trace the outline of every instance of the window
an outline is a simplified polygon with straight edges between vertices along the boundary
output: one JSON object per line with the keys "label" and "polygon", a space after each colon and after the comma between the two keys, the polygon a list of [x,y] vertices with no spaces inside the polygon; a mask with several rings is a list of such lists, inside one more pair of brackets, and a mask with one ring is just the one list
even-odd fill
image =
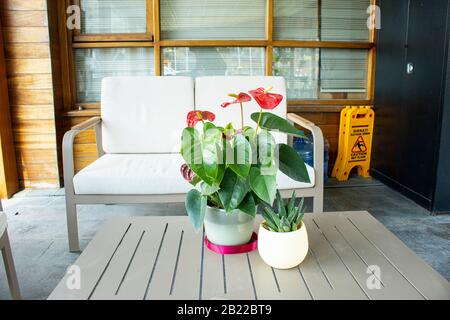
{"label": "window", "polygon": [[146,0],[100,0],[81,0],[80,5],[82,12],[82,29],[80,33],[87,34],[130,33],[146,33]]}
{"label": "window", "polygon": [[264,48],[232,47],[176,47],[174,48],[163,48],[163,75],[167,75],[190,76],[194,77],[216,75],[264,75],[265,67]]}
{"label": "window", "polygon": [[225,39],[229,40],[244,39],[265,39],[266,0],[210,0],[206,1],[202,0],[161,0],[161,39],[201,39],[205,40],[214,39]]}
{"label": "window", "polygon": [[319,7],[318,9],[319,1],[315,0],[305,0],[301,1],[295,0],[280,0],[274,2],[274,38],[277,40],[319,40]]}
{"label": "window", "polygon": [[77,91],[77,101],[81,103],[100,102],[101,82],[104,77],[115,76],[137,76],[154,75],[153,48],[94,48],[90,49],[75,49],[75,59]]}
{"label": "window", "polygon": [[321,49],[320,76],[320,97],[329,99],[338,98],[344,98],[362,99],[366,98],[368,52],[365,50],[339,49]]}
{"label": "window", "polygon": [[368,18],[367,9],[370,5],[370,0],[321,0],[321,40],[326,41],[369,41],[369,30],[367,27],[367,20]]}
{"label": "window", "polygon": [[375,31],[367,29],[368,7],[376,0],[160,0],[58,0],[59,12],[65,12],[68,4],[79,4],[81,8],[81,30],[66,30],[65,19],[60,19],[61,42],[67,49],[61,51],[64,78],[66,83],[63,87],[66,108],[98,108],[100,100],[101,80],[104,76],[125,75],[164,75],[168,76],[187,75],[195,77],[209,75],[277,75],[286,77],[289,105],[323,105],[370,104],[373,98],[373,73],[375,54]]}
{"label": "window", "polygon": [[319,49],[303,48],[274,48],[273,59],[273,74],[279,76],[284,76],[287,83],[287,91],[288,99],[293,99],[297,100],[304,99],[317,99],[318,95],[319,59]]}
{"label": "window", "polygon": [[369,41],[369,31],[367,27],[367,9],[372,2],[369,0],[274,0],[274,38],[278,40],[293,40],[338,41]]}
{"label": "window", "polygon": [[338,49],[321,49],[299,48],[274,48],[273,57],[273,74],[286,77],[287,83],[288,99],[294,100],[317,99],[366,99],[367,91],[368,50]]}

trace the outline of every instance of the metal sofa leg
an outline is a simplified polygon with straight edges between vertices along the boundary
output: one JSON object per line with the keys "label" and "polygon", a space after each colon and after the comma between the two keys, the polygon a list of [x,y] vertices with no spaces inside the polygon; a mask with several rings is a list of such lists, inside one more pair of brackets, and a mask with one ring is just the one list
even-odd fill
{"label": "metal sofa leg", "polygon": [[317,193],[313,198],[313,212],[316,213],[323,213],[323,194],[318,195]]}
{"label": "metal sofa leg", "polygon": [[77,212],[76,205],[70,198],[69,200],[70,197],[66,195],[66,206],[67,222],[68,234],[69,248],[71,252],[80,252],[78,229]]}
{"label": "metal sofa leg", "polygon": [[6,230],[4,234],[0,241],[2,248],[2,253],[7,277],[11,295],[14,300],[20,300],[21,298],[20,290],[17,277],[12,254],[9,240],[8,235]]}

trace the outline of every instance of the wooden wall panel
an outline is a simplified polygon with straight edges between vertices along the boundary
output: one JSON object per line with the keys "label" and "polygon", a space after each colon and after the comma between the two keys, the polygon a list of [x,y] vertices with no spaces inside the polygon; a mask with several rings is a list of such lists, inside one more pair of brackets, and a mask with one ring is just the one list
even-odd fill
{"label": "wooden wall panel", "polygon": [[48,26],[48,20],[46,11],[3,11],[1,15],[2,20],[4,24],[13,27],[30,27],[35,26],[39,27],[44,26]]}
{"label": "wooden wall panel", "polygon": [[339,125],[340,117],[340,112],[319,112],[320,108],[321,107],[317,107],[318,110],[313,112],[312,111],[306,112],[296,112],[296,113],[309,120],[313,122],[320,127],[323,133],[324,137],[328,140],[329,144],[329,160],[328,173],[330,174],[336,161],[338,150]]}
{"label": "wooden wall panel", "polygon": [[[98,158],[98,154],[97,152],[96,145],[95,130],[91,129],[81,133],[76,137],[74,147],[75,171],[77,172],[85,167],[90,164]],[[65,123],[65,131],[78,124],[91,118],[90,116],[86,117],[67,117]]]}
{"label": "wooden wall panel", "polygon": [[[0,32],[0,198],[9,198],[13,193],[17,192],[19,187],[14,146],[14,141],[11,123],[10,109],[8,95],[8,87],[4,51],[4,47],[2,33]],[[2,25],[0,17],[0,30]]]}
{"label": "wooden wall panel", "polygon": [[57,150],[52,70],[51,65],[47,5],[47,0],[2,0],[0,4],[0,16],[4,24],[2,32],[4,37],[7,72],[8,76],[8,89],[11,114],[20,186],[27,188],[51,188],[60,186],[57,159]]}

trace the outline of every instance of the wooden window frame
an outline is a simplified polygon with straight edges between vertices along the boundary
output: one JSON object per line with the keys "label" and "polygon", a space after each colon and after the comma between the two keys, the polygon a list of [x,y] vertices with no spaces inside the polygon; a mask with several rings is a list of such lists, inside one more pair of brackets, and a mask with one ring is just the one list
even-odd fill
{"label": "wooden window frame", "polygon": [[[372,105],[374,97],[374,85],[376,50],[376,30],[370,30],[369,42],[332,41],[275,40],[273,36],[274,0],[266,0],[267,5],[266,14],[266,40],[160,40],[160,0],[147,0],[147,32],[140,34],[80,34],[80,30],[71,31],[66,28],[66,8],[70,5],[79,5],[81,0],[59,0],[58,19],[61,48],[62,74],[62,84],[64,100],[64,108],[67,116],[85,113],[90,115],[99,109],[99,103],[77,103],[76,96],[76,89],[75,70],[73,56],[73,50],[79,48],[116,48],[139,47],[154,47],[154,69],[157,76],[162,75],[161,60],[162,47],[258,47],[265,48],[265,75],[272,75],[273,47],[324,48],[353,49],[366,49],[369,53],[367,75],[367,99],[317,99],[287,100],[290,110],[296,110],[301,106],[316,108],[334,108],[346,105]],[[378,0],[371,0],[371,5],[376,5]]]}

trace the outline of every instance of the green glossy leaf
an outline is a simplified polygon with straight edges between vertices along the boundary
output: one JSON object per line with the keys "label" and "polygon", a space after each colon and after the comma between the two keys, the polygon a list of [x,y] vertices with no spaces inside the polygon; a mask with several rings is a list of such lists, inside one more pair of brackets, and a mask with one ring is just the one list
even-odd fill
{"label": "green glossy leaf", "polygon": [[286,209],[285,206],[284,201],[282,198],[281,194],[279,190],[277,190],[276,195],[276,201],[278,212],[278,213],[280,216],[281,217],[287,217]]}
{"label": "green glossy leaf", "polygon": [[[203,144],[203,168],[206,175],[214,182],[215,182],[218,175],[219,165],[219,157],[220,157],[219,153],[220,151],[217,144],[213,141],[205,140]],[[207,183],[210,184],[212,183]]]}
{"label": "green glossy leaf", "polygon": [[[260,127],[269,130],[273,131],[277,131],[296,136],[301,137],[305,137],[304,133],[297,129],[287,120],[276,115],[272,113],[262,113],[260,124]],[[250,116],[254,122],[258,123],[259,113],[254,113]]]}
{"label": "green glossy leaf", "polygon": [[224,177],[220,186],[219,196],[222,203],[226,211],[230,212],[237,208],[243,200],[249,190],[249,187],[245,179],[238,176],[231,169],[226,169]]}
{"label": "green glossy leaf", "polygon": [[200,229],[203,225],[206,210],[207,200],[207,196],[202,196],[200,192],[194,189],[188,192],[186,196],[185,202],[185,206],[189,217],[195,229]]}
{"label": "green glossy leaf", "polygon": [[205,171],[203,165],[203,155],[202,144],[200,136],[197,130],[193,128],[184,128],[182,135],[182,144],[181,153],[185,161],[194,172],[198,176],[204,181],[210,185],[214,184],[214,179],[209,176]]}
{"label": "green glossy leaf", "polygon": [[222,155],[221,145],[222,139],[222,132],[214,125],[210,123],[206,123],[208,128],[206,129],[204,134],[202,143],[203,159],[203,167],[206,175],[208,175],[215,182],[217,182],[219,173],[219,167],[221,163]]}
{"label": "green glossy leaf", "polygon": [[195,186],[203,180],[199,177],[200,176],[195,175],[190,183],[194,186]]}
{"label": "green glossy leaf", "polygon": [[270,167],[274,158],[276,144],[275,140],[268,130],[263,130],[258,134],[257,138],[258,144],[258,163],[264,166]]}
{"label": "green glossy leaf", "polygon": [[216,127],[213,123],[207,122],[204,126],[204,140],[210,141],[214,141],[219,142],[222,140],[222,132],[219,127]]}
{"label": "green glossy leaf", "polygon": [[251,192],[248,192],[246,196],[238,207],[238,209],[251,216],[254,217],[256,216],[256,204],[254,200],[253,196]]}
{"label": "green glossy leaf", "polygon": [[235,130],[232,124],[233,123],[230,123],[226,125],[223,132],[226,136],[233,136],[235,134]]}
{"label": "green glossy leaf", "polygon": [[276,175],[266,175],[261,172],[260,168],[254,166],[250,168],[249,180],[250,186],[252,190],[260,199],[269,204],[272,205],[274,201],[276,194]]}
{"label": "green glossy leaf", "polygon": [[265,209],[262,211],[264,212],[268,215],[270,219],[273,223],[275,227],[274,229],[276,230],[280,229],[281,225],[281,221],[279,216],[273,211],[271,207],[267,206],[267,204],[265,204]]}
{"label": "green glossy leaf", "polygon": [[264,219],[267,226],[271,228],[269,229],[277,230],[278,228],[278,227],[270,214],[265,210],[263,210],[261,214]]}
{"label": "green glossy leaf", "polygon": [[291,178],[297,181],[306,183],[310,183],[309,175],[305,164],[303,160],[299,155],[293,148],[288,145],[284,144],[278,144],[279,156],[279,167],[282,172]]}
{"label": "green glossy leaf", "polygon": [[293,211],[295,214],[295,204],[296,198],[295,191],[293,191],[293,193],[287,205],[286,209],[288,214],[291,214]]}
{"label": "green glossy leaf", "polygon": [[200,190],[202,195],[207,196],[208,196],[217,192],[220,188],[218,185],[215,185],[211,186],[203,182],[203,183],[200,184]]}
{"label": "green glossy leaf", "polygon": [[245,136],[249,138],[252,137],[252,139],[255,135],[255,131],[256,133],[255,129],[249,126],[245,126],[243,130],[244,137]]}
{"label": "green glossy leaf", "polygon": [[252,161],[251,145],[243,135],[236,135],[232,141],[233,155],[233,159],[230,164],[228,162],[228,167],[241,177],[245,178],[247,177],[251,167]]}

